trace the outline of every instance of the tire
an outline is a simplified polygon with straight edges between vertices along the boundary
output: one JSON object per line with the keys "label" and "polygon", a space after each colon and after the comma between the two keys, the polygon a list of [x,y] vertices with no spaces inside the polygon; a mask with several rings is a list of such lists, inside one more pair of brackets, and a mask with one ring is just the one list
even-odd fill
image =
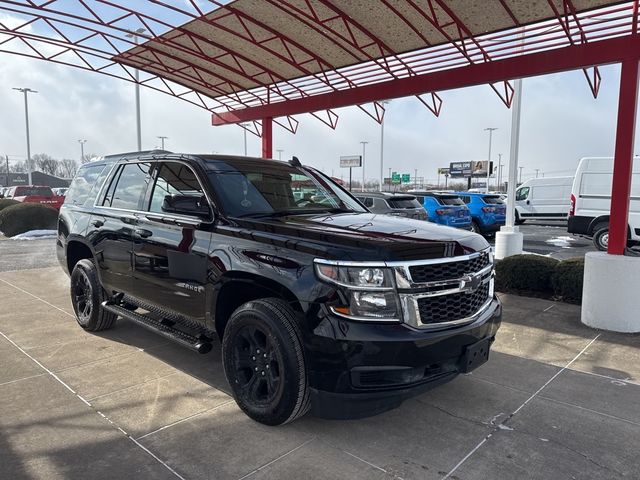
{"label": "tire", "polygon": [[607,251],[608,247],[608,243],[609,229],[607,224],[599,224],[594,228],[594,232],[592,240],[596,248],[601,251]]}
{"label": "tire", "polygon": [[474,220],[473,219],[471,223],[471,227],[470,231],[474,233],[481,234],[482,234],[481,230],[478,223]]}
{"label": "tire", "polygon": [[521,218],[517,210],[515,212],[515,223],[516,225],[520,225],[525,223],[525,220],[521,219]]}
{"label": "tire", "polygon": [[102,309],[101,304],[106,298],[105,292],[99,282],[95,265],[90,259],[81,259],[75,266],[71,274],[70,291],[72,304],[78,324],[84,329],[88,331],[95,332],[112,328],[118,316]]}
{"label": "tire", "polygon": [[272,426],[286,424],[305,414],[310,409],[310,398],[301,333],[296,320],[296,315],[286,302],[275,298],[268,298],[248,302],[237,309],[232,315],[225,329],[222,345],[223,364],[226,376],[237,404],[248,416],[257,422]]}

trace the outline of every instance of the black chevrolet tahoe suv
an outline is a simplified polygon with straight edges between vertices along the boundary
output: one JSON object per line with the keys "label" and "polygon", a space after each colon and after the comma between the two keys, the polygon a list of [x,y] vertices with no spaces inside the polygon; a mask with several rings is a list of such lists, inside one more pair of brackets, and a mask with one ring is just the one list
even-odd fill
{"label": "black chevrolet tahoe suv", "polygon": [[443,383],[484,363],[501,321],[501,306],[494,294],[493,256],[486,241],[478,235],[418,220],[373,214],[328,176],[293,159],[289,162],[218,155],[190,155],[156,151],[109,156],[83,165],[72,182],[59,216],[57,255],[70,280],[71,299],[79,325],[89,332],[110,328],[120,316],[201,353],[209,352],[216,336],[220,339],[224,370],[235,400],[248,416],[269,426],[287,423],[309,411],[324,418],[359,418],[394,408],[406,398]]}

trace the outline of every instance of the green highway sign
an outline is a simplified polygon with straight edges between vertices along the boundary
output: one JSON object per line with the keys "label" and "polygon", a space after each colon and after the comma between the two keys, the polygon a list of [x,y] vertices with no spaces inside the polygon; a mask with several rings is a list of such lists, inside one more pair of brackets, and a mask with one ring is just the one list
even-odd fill
{"label": "green highway sign", "polygon": [[396,172],[393,172],[392,175],[391,179],[393,184],[396,184],[401,183],[401,175]]}
{"label": "green highway sign", "polygon": [[410,183],[410,174],[402,174],[402,178],[401,179],[402,183]]}

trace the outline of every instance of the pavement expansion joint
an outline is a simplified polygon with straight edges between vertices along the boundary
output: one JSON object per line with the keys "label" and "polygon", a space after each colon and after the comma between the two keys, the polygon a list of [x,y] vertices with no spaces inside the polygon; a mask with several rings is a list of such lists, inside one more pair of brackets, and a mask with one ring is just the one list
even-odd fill
{"label": "pavement expansion joint", "polygon": [[[141,444],[123,429],[100,411],[95,408],[92,404],[74,390],[54,373],[18,345],[0,330],[0,336],[4,337],[9,342],[23,354],[29,358],[48,374],[69,391],[77,398],[85,404],[119,431],[127,438],[171,472],[173,475],[182,480],[187,480],[183,477],[170,466],[147,448]],[[5,281],[0,279],[0,281]]]}
{"label": "pavement expansion joint", "polygon": [[519,406],[516,410],[506,417],[503,421],[496,425],[492,431],[488,434],[443,477],[442,480],[447,480],[477,451],[496,433],[505,429],[503,426],[507,427],[506,430],[511,429],[506,424],[535,398],[550,384],[560,375],[566,370],[602,335],[598,334],[563,367],[550,378],[537,390]]}

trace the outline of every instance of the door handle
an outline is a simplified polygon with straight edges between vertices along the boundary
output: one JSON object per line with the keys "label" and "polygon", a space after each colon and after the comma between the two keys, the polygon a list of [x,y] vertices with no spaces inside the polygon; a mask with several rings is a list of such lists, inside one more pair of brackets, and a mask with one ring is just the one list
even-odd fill
{"label": "door handle", "polygon": [[100,220],[93,220],[91,223],[94,227],[99,228],[103,226],[104,224],[104,222]]}
{"label": "door handle", "polygon": [[135,234],[142,238],[147,238],[153,235],[152,231],[145,229],[135,229]]}
{"label": "door handle", "polygon": [[526,203],[528,205],[530,205],[530,200],[527,200]]}

